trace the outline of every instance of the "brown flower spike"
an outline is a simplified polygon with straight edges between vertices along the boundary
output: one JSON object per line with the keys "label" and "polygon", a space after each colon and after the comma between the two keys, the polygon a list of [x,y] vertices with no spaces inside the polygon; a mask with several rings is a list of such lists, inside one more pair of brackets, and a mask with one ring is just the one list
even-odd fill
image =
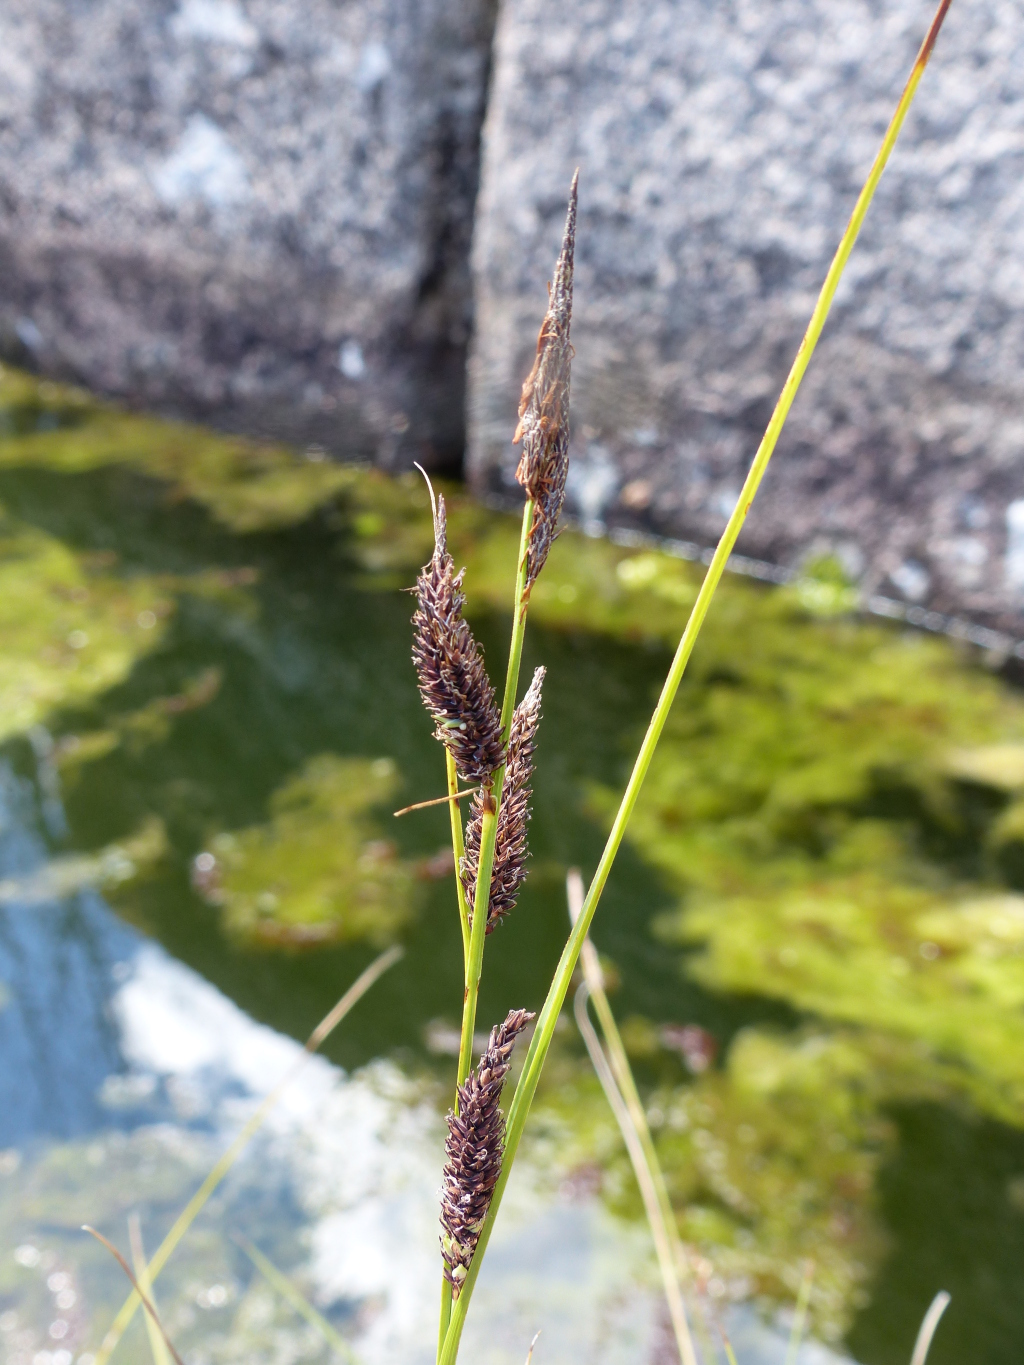
{"label": "brown flower spike", "polygon": [[[540,717],[541,692],[546,670],[542,667],[536,670],[529,688],[513,714],[501,802],[498,817],[486,931],[489,935],[515,906],[519,890],[526,878],[527,834],[530,815],[531,781],[537,729]],[[470,911],[471,922],[478,869],[484,798],[479,793],[474,796],[465,835],[465,852],[460,871]]]}
{"label": "brown flower spike", "polygon": [[412,619],[414,632],[412,656],[424,705],[436,722],[435,736],[448,747],[463,781],[488,783],[505,758],[500,719],[493,688],[485,669],[481,651],[461,613],[466,599],[462,590],[463,569],[457,575],[446,544],[446,514],[443,496],[434,501],[435,552],[416,580],[417,607]]}
{"label": "brown flower spike", "polygon": [[569,397],[572,348],[570,344],[578,171],[573,176],[562,244],[549,293],[549,305],[539,332],[535,362],[523,386],[518,412],[519,420],[512,443],[523,443],[516,478],[535,505],[527,556],[527,587],[531,587],[542,569],[557,532],[557,524],[564,499],[569,447]]}
{"label": "brown flower spike", "polygon": [[516,1038],[536,1016],[521,1009],[509,1013],[503,1024],[491,1030],[488,1046],[476,1068],[458,1089],[458,1113],[449,1111],[443,1178],[441,1217],[441,1244],[445,1278],[452,1284],[452,1299],[457,1299],[469,1268],[501,1168],[505,1127],[499,1101]]}

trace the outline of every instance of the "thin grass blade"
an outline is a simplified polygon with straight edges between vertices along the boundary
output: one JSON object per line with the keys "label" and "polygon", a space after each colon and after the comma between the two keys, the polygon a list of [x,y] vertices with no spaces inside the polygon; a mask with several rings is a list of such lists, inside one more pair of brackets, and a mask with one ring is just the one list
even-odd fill
{"label": "thin grass blade", "polygon": [[593,1066],[620,1129],[639,1186],[654,1244],[673,1330],[682,1365],[698,1365],[690,1335],[678,1276],[668,1231],[664,1224],[654,1185],[639,1136],[596,1033],[587,1015],[588,985],[585,981],[577,990],[574,1003],[575,1017]]}
{"label": "thin grass blade", "polygon": [[163,1327],[155,1308],[148,1296],[141,1288],[135,1276],[120,1252],[106,1237],[88,1224],[82,1226],[82,1230],[92,1236],[104,1246],[116,1260],[132,1285],[135,1293],[159,1331],[170,1353],[177,1365],[183,1365],[181,1358]]}
{"label": "thin grass blade", "polygon": [[[402,957],[404,949],[397,945],[382,953],[368,966],[314,1030],[305,1044],[304,1053],[259,1106],[217,1162],[178,1218],[148,1265],[150,1281],[154,1281],[181,1240],[216,1189],[270,1114],[286,1089],[331,1033],[375,982]],[[139,1306],[140,1298],[135,1289],[120,1310],[95,1355],[94,1365],[105,1365]]]}
{"label": "thin grass blade", "polygon": [[[132,1213],[128,1220],[129,1232],[129,1242],[136,1279],[142,1293],[148,1296],[156,1310],[156,1300],[151,1288],[141,1229],[141,1222],[137,1213]],[[170,1356],[162,1335],[152,1317],[147,1312],[145,1320],[154,1365],[170,1365]]]}
{"label": "thin grass blade", "polygon": [[800,1283],[785,1361],[785,1365],[796,1365],[799,1350],[806,1324],[815,1270],[815,1261],[808,1260]]}
{"label": "thin grass blade", "polygon": [[[581,959],[585,981],[575,995],[574,1010],[577,1024],[600,1082],[620,1128],[637,1179],[655,1247],[671,1322],[682,1365],[698,1365],[682,1294],[679,1274],[686,1261],[675,1230],[675,1220],[663,1175],[629,1063],[604,990],[603,976],[596,950],[588,938]],[[575,869],[566,878],[570,917],[574,922],[581,910],[584,897],[583,880]],[[606,1057],[587,1014],[588,996],[593,999],[611,1061]],[[629,1086],[622,1086],[623,1070]]]}
{"label": "thin grass blade", "polygon": [[239,1234],[233,1234],[233,1239],[267,1281],[289,1304],[293,1309],[321,1334],[332,1350],[350,1365],[358,1365],[358,1357],[351,1346],[309,1301],[289,1278],[285,1275],[251,1242]]}
{"label": "thin grass blade", "polygon": [[724,1348],[728,1365],[737,1365],[737,1360],[729,1337],[724,1326],[716,1314],[714,1320]]}

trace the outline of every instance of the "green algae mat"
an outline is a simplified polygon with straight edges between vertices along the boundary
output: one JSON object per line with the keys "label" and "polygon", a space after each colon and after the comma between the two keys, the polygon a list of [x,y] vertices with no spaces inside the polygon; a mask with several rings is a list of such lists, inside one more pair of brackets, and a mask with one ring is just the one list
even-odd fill
{"label": "green algae mat", "polygon": [[[792,1303],[809,1259],[816,1265],[810,1312],[817,1335],[879,1365],[907,1358],[918,1319],[937,1288],[954,1293],[932,1360],[1016,1361],[1024,1320],[1024,698],[963,647],[857,617],[855,593],[832,562],[822,560],[786,589],[727,580],[708,619],[594,930],[618,985],[613,999],[646,1096],[680,1219],[712,1298],[754,1299],[769,1311]],[[0,733],[8,763],[33,782],[52,853],[46,888],[96,885],[120,914],[202,972],[254,1016],[299,1038],[379,946],[401,938],[409,952],[331,1055],[350,1067],[387,1052],[426,1080],[448,1076],[443,1043],[462,1001],[459,935],[444,810],[393,819],[395,807],[441,794],[445,768],[417,699],[409,654],[409,585],[432,545],[423,481],[328,464],[318,449],[298,453],[114,411],[77,392],[6,369],[0,379]],[[489,941],[481,1020],[539,1001],[564,936],[566,868],[590,869],[699,581],[699,569],[654,549],[623,547],[565,532],[533,597],[525,666],[548,665],[527,887],[515,918]],[[530,1139],[564,1181],[591,1182],[624,1219],[641,1209],[614,1124],[569,1026],[554,1054]],[[519,524],[450,490],[450,532],[477,631],[499,672]]]}

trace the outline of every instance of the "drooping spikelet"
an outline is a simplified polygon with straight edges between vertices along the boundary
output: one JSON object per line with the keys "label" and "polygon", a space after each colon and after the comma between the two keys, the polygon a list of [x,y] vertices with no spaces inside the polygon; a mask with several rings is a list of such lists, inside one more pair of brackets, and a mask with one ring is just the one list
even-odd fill
{"label": "drooping spikelet", "polygon": [[453,1298],[457,1299],[468,1271],[500,1171],[504,1145],[504,1118],[498,1105],[516,1038],[536,1016],[521,1009],[509,1013],[503,1024],[492,1029],[486,1050],[476,1068],[458,1089],[458,1113],[449,1111],[441,1208],[441,1244],[445,1278],[451,1283]]}
{"label": "drooping spikelet", "polygon": [[465,598],[462,588],[463,570],[456,574],[446,543],[446,513],[443,497],[438,497],[434,506],[435,549],[432,558],[422,570],[416,584],[417,608],[413,616],[414,635],[412,656],[424,705],[436,722],[435,736],[451,751],[459,776],[465,781],[487,783],[504,759],[500,719],[493,688],[486,672],[481,650],[462,614]]}
{"label": "drooping spikelet", "polygon": [[549,306],[539,332],[535,362],[522,388],[514,444],[524,443],[515,477],[535,504],[527,561],[527,586],[532,584],[542,569],[555,536],[564,497],[568,463],[569,437],[569,396],[572,349],[570,343],[578,172],[573,176],[563,240],[549,293]]}
{"label": "drooping spikelet", "polygon": [[[540,717],[541,693],[546,670],[542,667],[536,670],[529,688],[513,714],[505,775],[498,818],[486,932],[490,933],[515,906],[519,890],[526,878],[527,836],[530,813],[531,782],[537,729]],[[479,792],[473,799],[465,836],[465,854],[461,864],[461,874],[469,907],[471,921],[479,861],[483,800]]]}

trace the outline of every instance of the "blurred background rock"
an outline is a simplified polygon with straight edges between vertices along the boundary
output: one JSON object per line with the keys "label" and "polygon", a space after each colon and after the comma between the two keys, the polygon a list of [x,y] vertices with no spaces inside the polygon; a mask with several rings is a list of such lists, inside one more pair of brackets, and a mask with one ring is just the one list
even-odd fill
{"label": "blurred background rock", "polygon": [[492,18],[489,0],[280,4],[277,0],[76,0],[4,1],[0,17],[0,325],[7,354],[126,401],[288,440],[318,442],[338,455],[454,467],[462,456],[464,364],[471,310],[468,259]]}
{"label": "blurred background rock", "polygon": [[[7,356],[131,402],[404,468],[415,458],[438,470],[465,467],[478,492],[511,496],[515,399],[533,347],[573,167],[581,166],[571,509],[585,522],[643,528],[708,544],[721,531],[932,8],[922,0],[778,0],[773,5],[676,0],[576,0],[555,8],[535,0],[441,0],[278,3],[268,0],[100,1],[6,0],[0,18],[0,330]],[[1024,12],[1004,0],[957,0],[741,548],[787,566],[830,552],[863,588],[1020,630],[1024,604],[1023,380],[1024,112],[1017,77],[1024,51]]]}

